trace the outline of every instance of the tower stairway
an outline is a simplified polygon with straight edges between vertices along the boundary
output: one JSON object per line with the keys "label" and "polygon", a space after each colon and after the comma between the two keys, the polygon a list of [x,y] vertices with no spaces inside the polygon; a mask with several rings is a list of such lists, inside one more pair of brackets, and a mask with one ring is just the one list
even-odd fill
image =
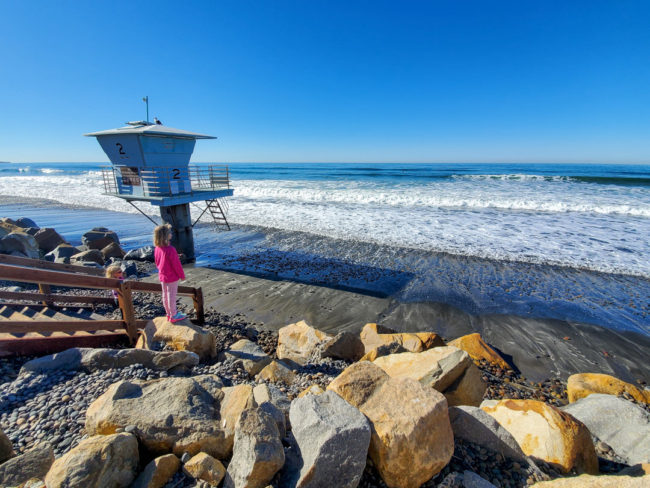
{"label": "tower stairway", "polygon": [[226,200],[222,199],[216,198],[211,200],[206,200],[207,209],[210,213],[217,228],[217,229],[221,229],[230,230],[230,226],[227,220],[226,215],[228,211],[228,204]]}

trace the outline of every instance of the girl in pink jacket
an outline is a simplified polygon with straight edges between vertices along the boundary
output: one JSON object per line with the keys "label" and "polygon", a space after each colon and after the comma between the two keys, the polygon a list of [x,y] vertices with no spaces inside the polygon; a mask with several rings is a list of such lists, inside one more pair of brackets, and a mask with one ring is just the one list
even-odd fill
{"label": "girl in pink jacket", "polygon": [[167,319],[172,322],[176,322],[185,319],[186,315],[177,311],[176,304],[176,299],[179,281],[185,279],[184,271],[181,265],[179,256],[175,248],[170,244],[172,236],[170,224],[165,224],[156,227],[154,231],[154,240],[155,250],[154,254],[156,267],[158,268],[160,281],[162,286],[162,295],[163,305],[166,311]]}

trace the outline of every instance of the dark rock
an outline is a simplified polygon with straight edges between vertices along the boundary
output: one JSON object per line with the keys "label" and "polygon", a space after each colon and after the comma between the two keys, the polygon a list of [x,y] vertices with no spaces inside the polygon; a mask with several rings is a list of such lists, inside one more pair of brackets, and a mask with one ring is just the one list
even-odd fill
{"label": "dark rock", "polygon": [[42,443],[21,455],[13,458],[0,465],[0,486],[16,486],[32,478],[37,478],[42,479],[48,472],[54,461],[54,453],[52,447],[47,443]]}
{"label": "dark rock", "polygon": [[57,248],[60,244],[65,244],[66,242],[62,236],[57,233],[55,229],[51,228],[42,228],[37,231],[34,235],[39,247],[44,253],[48,253],[52,251]]}
{"label": "dark rock", "polygon": [[120,266],[122,270],[125,277],[137,276],[138,274],[138,269],[136,263],[132,261],[122,261]]}
{"label": "dark rock", "polygon": [[318,346],[319,352],[321,358],[329,358],[340,359],[351,362],[359,360],[364,354],[365,350],[364,345],[359,336],[359,335],[344,331],[339,333],[332,339]]}
{"label": "dark rock", "polygon": [[100,250],[105,260],[112,258],[123,258],[125,255],[125,253],[117,243],[112,242]]}
{"label": "dark rock", "polygon": [[80,262],[93,262],[101,266],[105,265],[104,264],[104,259],[101,251],[94,249],[89,250],[81,252],[71,257],[71,261],[77,264]]}
{"label": "dark rock", "polygon": [[53,250],[49,252],[45,255],[45,260],[54,262],[59,263],[69,264],[71,257],[75,255],[80,253],[81,251],[77,248],[68,244],[60,244]]}
{"label": "dark rock", "polygon": [[38,229],[39,227],[33,220],[25,217],[21,217],[14,222],[14,225],[16,225],[23,228],[36,228]]}
{"label": "dark rock", "polygon": [[154,262],[154,246],[146,246],[140,248],[129,251],[124,257],[125,260],[145,261],[150,262]]}
{"label": "dark rock", "polygon": [[104,227],[97,227],[99,228],[94,228],[90,231],[85,233],[82,237],[82,243],[90,249],[96,249],[98,250],[102,249],[113,242],[119,245],[120,244],[119,239],[116,233]]}

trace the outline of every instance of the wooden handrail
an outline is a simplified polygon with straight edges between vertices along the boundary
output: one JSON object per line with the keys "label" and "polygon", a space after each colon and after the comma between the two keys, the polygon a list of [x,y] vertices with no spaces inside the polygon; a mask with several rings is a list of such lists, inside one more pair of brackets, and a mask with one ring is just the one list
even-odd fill
{"label": "wooden handrail", "polygon": [[[133,291],[152,293],[163,293],[160,284],[121,280],[101,276],[102,270],[4,255],[0,255],[0,280],[39,284],[40,293],[22,292],[0,292],[0,298],[42,301],[46,306],[55,302],[66,303],[111,303],[114,299],[107,297],[79,297],[72,295],[54,294],[50,292],[50,285],[62,286],[72,288],[109,289],[117,291],[119,305],[123,315],[123,320],[83,320],[71,322],[67,321],[0,321],[0,332],[42,332],[83,330],[87,331],[125,329],[132,343],[136,340],[138,328],[144,327],[146,321],[136,320],[132,296]],[[198,323],[204,324],[204,306],[202,289],[179,285],[178,295],[192,297]]]}
{"label": "wooden handrail", "polygon": [[51,262],[47,261],[0,254],[0,263],[27,267],[41,269],[51,270],[71,273],[92,275],[97,276],[104,276],[105,272],[103,269],[94,268],[87,266],[83,266]]}
{"label": "wooden handrail", "polygon": [[100,304],[98,303],[110,304],[114,302],[114,299],[109,297],[89,296],[68,295],[60,294],[47,294],[23,292],[18,292],[0,291],[0,299],[11,299],[37,301],[65,303],[83,303]]}

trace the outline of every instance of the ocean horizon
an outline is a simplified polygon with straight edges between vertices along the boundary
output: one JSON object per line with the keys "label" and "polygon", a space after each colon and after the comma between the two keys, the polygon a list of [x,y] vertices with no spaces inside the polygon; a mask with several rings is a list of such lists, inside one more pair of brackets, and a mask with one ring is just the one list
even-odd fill
{"label": "ocean horizon", "polygon": [[[474,314],[506,314],[581,322],[650,334],[650,165],[635,164],[395,163],[229,163],[234,196],[229,200],[231,232],[214,232],[208,220],[203,220],[194,228],[198,264],[221,269],[287,279],[393,297],[405,302],[445,302]],[[100,168],[108,163],[10,163],[0,166],[1,216],[33,218],[40,226],[54,227],[75,244],[90,227],[105,226],[117,231],[126,249],[149,244],[153,224],[122,200],[104,195]],[[159,222],[158,208],[142,202],[138,207]],[[195,219],[201,210],[191,207]]]}

